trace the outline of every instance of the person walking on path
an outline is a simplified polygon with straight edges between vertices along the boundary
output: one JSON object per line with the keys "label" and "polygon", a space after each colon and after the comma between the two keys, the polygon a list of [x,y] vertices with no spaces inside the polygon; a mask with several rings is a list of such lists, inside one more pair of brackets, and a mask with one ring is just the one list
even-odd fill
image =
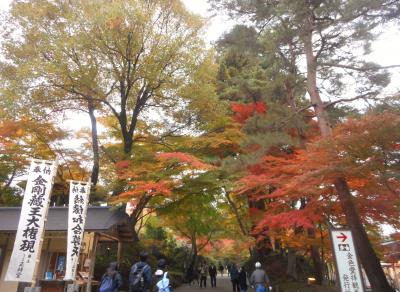
{"label": "person walking on path", "polygon": [[216,287],[216,283],[217,269],[215,265],[213,263],[209,268],[209,272],[211,284],[211,287]]}
{"label": "person walking on path", "polygon": [[141,252],[139,256],[140,256],[140,261],[132,265],[129,276],[129,292],[147,292],[151,285],[152,279],[152,274],[151,267],[147,263],[148,254],[145,252]]}
{"label": "person walking on path", "polygon": [[186,273],[186,274],[187,281],[189,285],[190,287],[195,278],[195,273],[193,265],[190,265]]}
{"label": "person walking on path", "polygon": [[204,263],[201,267],[200,272],[200,288],[202,288],[204,283],[204,288],[206,288],[207,284],[207,267]]}
{"label": "person walking on path", "polygon": [[163,258],[162,258],[158,260],[157,265],[157,269],[155,273],[155,283],[154,292],[170,292],[171,290],[170,284],[170,280],[168,276],[167,265],[167,261]]}
{"label": "person walking on path", "polygon": [[221,264],[220,263],[218,268],[221,275],[222,278],[223,276],[224,268],[225,267]]}
{"label": "person walking on path", "polygon": [[154,292],[170,292],[170,281],[168,277],[168,272],[159,269],[155,272],[156,282]]}
{"label": "person walking on path", "polygon": [[239,279],[239,272],[236,266],[237,265],[233,263],[230,267],[230,276],[233,288],[233,292],[240,292]]}
{"label": "person walking on path", "polygon": [[118,270],[118,264],[115,262],[110,263],[110,264],[102,278],[99,290],[101,292],[118,292],[122,285],[122,277]]}
{"label": "person walking on path", "polygon": [[252,274],[250,278],[250,284],[256,288],[256,292],[265,292],[269,290],[270,282],[268,277],[265,271],[261,268],[261,263],[256,261],[255,266],[255,270]]}
{"label": "person walking on path", "polygon": [[239,271],[239,277],[238,279],[240,288],[240,292],[247,292],[248,287],[247,282],[247,274],[243,266],[242,266]]}

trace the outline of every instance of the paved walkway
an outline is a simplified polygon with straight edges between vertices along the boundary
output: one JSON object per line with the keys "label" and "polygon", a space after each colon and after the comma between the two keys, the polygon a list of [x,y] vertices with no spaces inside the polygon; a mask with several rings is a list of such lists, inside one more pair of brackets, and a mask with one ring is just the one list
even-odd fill
{"label": "paved walkway", "polygon": [[230,281],[226,275],[222,278],[219,275],[217,278],[217,287],[215,288],[211,288],[210,284],[211,284],[209,276],[207,279],[207,289],[201,288],[196,284],[191,286],[187,285],[182,286],[174,290],[174,292],[232,292],[232,285]]}

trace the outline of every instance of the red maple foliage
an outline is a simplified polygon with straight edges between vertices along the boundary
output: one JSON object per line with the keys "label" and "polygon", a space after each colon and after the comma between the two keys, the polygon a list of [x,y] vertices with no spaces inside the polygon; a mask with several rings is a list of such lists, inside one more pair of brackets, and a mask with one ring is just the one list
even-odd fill
{"label": "red maple foliage", "polygon": [[257,166],[248,169],[248,175],[241,179],[238,189],[238,194],[246,194],[255,199],[263,199],[267,201],[267,207],[263,213],[263,217],[258,223],[254,231],[261,236],[266,236],[266,230],[301,227],[310,228],[317,223],[324,223],[329,218],[340,224],[345,224],[343,213],[339,204],[333,184],[334,179],[338,177],[346,177],[359,213],[365,224],[373,224],[386,223],[399,227],[399,211],[396,206],[400,203],[400,182],[396,174],[399,168],[396,162],[399,158],[397,147],[400,136],[400,116],[389,113],[375,115],[367,115],[360,119],[351,119],[335,128],[333,137],[326,139],[320,139],[308,144],[306,149],[299,149],[290,154],[282,152],[281,155],[266,155]]}
{"label": "red maple foliage", "polygon": [[256,102],[254,103],[245,104],[243,103],[232,103],[231,105],[231,109],[234,113],[233,117],[235,121],[241,123],[245,123],[247,119],[254,115],[255,114],[262,114],[266,112],[267,108],[266,104],[263,102]]}
{"label": "red maple foliage", "polygon": [[175,160],[181,163],[185,163],[190,165],[195,168],[204,169],[209,169],[211,166],[202,162],[196,157],[192,155],[186,153],[178,152],[172,152],[168,153],[161,153],[157,154],[157,158],[161,160]]}
{"label": "red maple foliage", "polygon": [[171,182],[169,181],[133,181],[128,184],[134,187],[120,195],[120,198],[134,198],[139,196],[143,196],[145,194],[149,196],[154,196],[158,195],[167,196],[171,194]]}

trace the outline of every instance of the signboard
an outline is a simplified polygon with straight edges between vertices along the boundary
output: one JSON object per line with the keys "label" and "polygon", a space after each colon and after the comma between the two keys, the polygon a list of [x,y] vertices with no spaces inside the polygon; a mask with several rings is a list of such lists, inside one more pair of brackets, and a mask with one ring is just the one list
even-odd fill
{"label": "signboard", "polygon": [[84,231],[90,188],[90,182],[70,181],[69,203],[68,220],[67,252],[65,280],[75,280],[77,267]]}
{"label": "signboard", "polygon": [[358,259],[353,240],[352,234],[350,230],[338,229],[331,229],[330,232],[334,255],[336,264],[338,280],[339,280],[340,286],[342,292],[364,292],[363,279],[361,273],[360,265]]}
{"label": "signboard", "polygon": [[46,220],[50,200],[49,200],[54,177],[57,169],[57,163],[53,161],[36,160],[32,160],[28,175],[27,183],[22,204],[20,217],[12,254],[5,279],[7,281],[32,282],[34,275],[37,261],[39,261],[40,252],[44,228],[44,224]]}

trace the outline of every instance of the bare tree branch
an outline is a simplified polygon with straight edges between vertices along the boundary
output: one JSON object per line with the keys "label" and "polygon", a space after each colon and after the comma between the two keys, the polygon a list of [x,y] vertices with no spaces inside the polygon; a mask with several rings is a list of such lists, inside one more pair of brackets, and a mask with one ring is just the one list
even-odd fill
{"label": "bare tree branch", "polygon": [[377,94],[377,92],[371,92],[364,94],[360,95],[350,98],[342,98],[328,103],[324,104],[324,107],[325,109],[332,106],[342,102],[349,102],[354,101],[360,99],[362,99],[371,98],[369,97]]}
{"label": "bare tree branch", "polygon": [[321,63],[320,65],[324,67],[331,67],[347,69],[355,71],[364,72],[371,71],[375,71],[387,69],[396,68],[400,68],[400,65],[379,66],[367,66],[359,67],[354,65],[350,65],[334,63]]}

